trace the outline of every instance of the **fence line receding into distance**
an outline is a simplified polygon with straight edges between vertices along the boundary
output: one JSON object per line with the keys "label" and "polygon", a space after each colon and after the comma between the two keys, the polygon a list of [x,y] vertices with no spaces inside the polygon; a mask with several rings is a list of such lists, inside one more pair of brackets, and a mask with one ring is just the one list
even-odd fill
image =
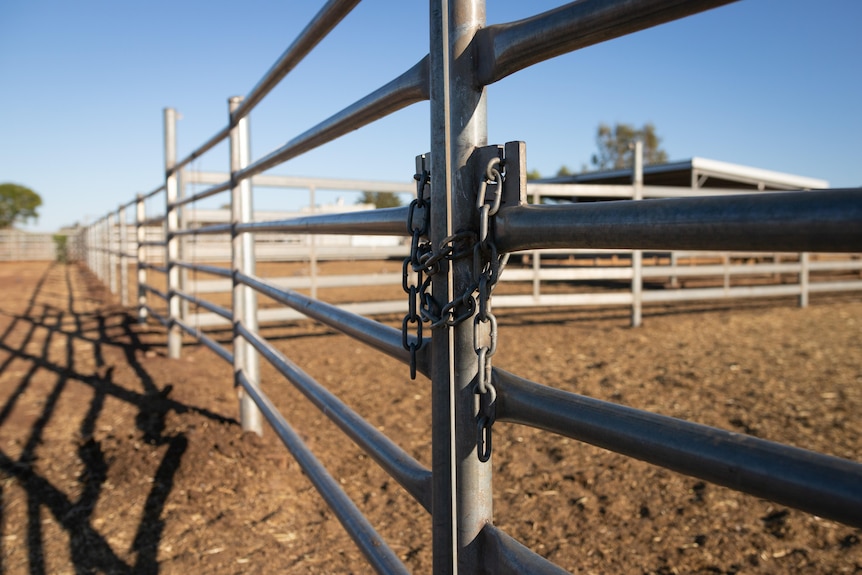
{"label": "fence line receding into distance", "polygon": [[[161,322],[167,330],[169,356],[179,358],[184,331],[234,365],[235,384],[245,390],[240,408],[243,427],[259,432],[264,418],[295,457],[374,568],[380,573],[401,573],[407,570],[274,406],[258,381],[261,356],[298,388],[431,514],[434,572],[558,573],[563,571],[493,526],[491,503],[492,424],[510,422],[541,428],[839,521],[862,526],[862,464],[592,399],[523,379],[491,366],[497,338],[494,310],[506,305],[620,304],[633,306],[633,323],[639,323],[641,302],[733,296],[796,295],[805,306],[809,291],[859,289],[859,259],[818,257],[810,252],[854,253],[862,247],[862,198],[858,190],[826,190],[643,200],[662,192],[645,187],[638,168],[625,200],[551,205],[528,205],[524,143],[487,146],[486,86],[543,60],[725,4],[728,0],[581,0],[518,22],[485,25],[484,0],[432,0],[429,20],[430,52],[400,76],[256,160],[249,154],[249,119],[254,107],[349,13],[359,0],[329,0],[249,94],[229,101],[228,124],[185,158],[176,158],[176,113],[165,110],[165,182],[85,228],[86,264],[128,305],[128,267],[135,263],[139,318]],[[430,155],[416,150],[416,200],[408,207],[258,221],[252,208],[252,185],[319,185],[280,181],[265,171],[407,106],[430,100]],[[356,414],[258,333],[258,294],[361,341],[431,380],[432,472]],[[404,328],[390,328],[348,308],[332,306],[295,290],[315,285],[262,279],[256,274],[256,241],[274,234],[406,237],[393,251],[406,258],[402,274],[377,281],[402,283],[407,295],[399,305]],[[630,282],[631,290],[606,295],[542,293],[541,282],[604,279]],[[193,222],[184,206],[223,193],[230,193],[230,219],[222,222]],[[661,277],[677,283],[694,274],[726,278],[718,288],[646,290],[643,279]],[[229,174],[194,172],[193,162],[225,139],[230,145]],[[599,257],[621,251],[623,265],[602,268],[545,266],[555,257]],[[228,351],[199,328],[204,318],[233,325],[233,351]],[[735,274],[793,276],[795,281],[777,287],[729,285]],[[231,253],[221,265],[200,255],[207,237],[220,238]],[[530,295],[490,295],[498,280],[531,282]],[[226,308],[200,296],[215,290],[231,291],[231,305]],[[825,270],[854,275],[847,282],[821,281],[817,275]],[[770,253],[752,265],[736,258],[739,251]],[[305,246],[313,263],[324,249],[312,242]],[[208,187],[186,197],[182,192],[191,181]],[[211,283],[189,281],[188,273],[212,275]],[[405,191],[401,184],[379,184],[380,191]],[[553,195],[554,189],[534,187],[530,194]],[[153,284],[153,273],[164,279],[164,291]],[[192,318],[190,307],[209,315]]]}

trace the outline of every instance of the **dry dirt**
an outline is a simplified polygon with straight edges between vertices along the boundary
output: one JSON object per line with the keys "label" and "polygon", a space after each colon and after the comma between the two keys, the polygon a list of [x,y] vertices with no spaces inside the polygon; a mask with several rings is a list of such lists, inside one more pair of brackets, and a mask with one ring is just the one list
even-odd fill
{"label": "dry dirt", "polygon": [[[271,430],[262,438],[240,432],[230,367],[205,348],[188,344],[181,360],[166,359],[162,329],[138,325],[82,268],[57,264],[0,264],[0,573],[366,573],[370,569]],[[791,299],[646,309],[643,328],[630,329],[626,310],[528,311],[500,310],[500,347],[494,363],[527,378],[591,396],[858,460],[862,444],[862,300],[857,296],[815,296],[809,309],[798,309]],[[494,429],[495,523],[530,547],[575,573],[862,573],[862,531],[575,442],[517,426],[498,424]],[[300,365],[427,466],[430,462],[428,382],[410,382],[406,367],[316,325],[303,323],[264,331]],[[262,385],[413,573],[430,573],[430,520],[425,512],[268,367],[263,369]],[[216,339],[229,346],[229,333],[214,332]]]}

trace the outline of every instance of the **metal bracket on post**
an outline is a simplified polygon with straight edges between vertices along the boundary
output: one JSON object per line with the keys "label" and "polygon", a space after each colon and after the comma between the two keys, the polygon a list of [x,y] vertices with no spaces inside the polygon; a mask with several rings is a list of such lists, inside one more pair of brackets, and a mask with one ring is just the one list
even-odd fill
{"label": "metal bracket on post", "polygon": [[520,206],[527,203],[526,150],[526,144],[522,141],[511,141],[504,144],[504,157],[505,175],[502,195],[501,208]]}
{"label": "metal bracket on post", "polygon": [[[503,178],[500,208],[519,206],[527,203],[526,152],[526,144],[522,141],[512,141],[502,145],[491,145],[477,149],[473,157],[475,177],[478,182],[485,178],[487,165],[493,158],[499,158]],[[485,201],[491,199],[496,193],[496,183],[487,183]]]}

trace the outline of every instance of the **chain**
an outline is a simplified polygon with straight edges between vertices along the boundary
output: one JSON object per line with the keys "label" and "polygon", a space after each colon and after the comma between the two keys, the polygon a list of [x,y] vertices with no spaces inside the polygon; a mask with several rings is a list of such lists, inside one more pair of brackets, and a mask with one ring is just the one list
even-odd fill
{"label": "chain", "polygon": [[[408,312],[402,320],[402,345],[410,354],[410,369],[411,379],[415,379],[417,366],[417,353],[423,343],[423,323],[427,321],[432,329],[444,326],[455,326],[472,316],[477,308],[472,295],[477,287],[472,288],[461,296],[442,306],[435,301],[431,293],[432,276],[439,272],[442,261],[470,257],[472,246],[476,241],[476,234],[468,231],[456,233],[444,239],[435,254],[431,242],[421,240],[428,232],[430,205],[424,198],[424,190],[430,183],[430,173],[424,168],[413,177],[417,182],[417,197],[411,203],[408,211],[407,230],[411,237],[411,250],[402,267],[402,288],[408,296]],[[411,328],[415,333],[411,342],[410,334]]]}
{"label": "chain", "polygon": [[[497,347],[497,321],[491,310],[491,295],[508,260],[508,253],[500,257],[492,238],[491,226],[501,204],[504,177],[501,159],[496,157],[489,161],[479,187],[476,204],[479,215],[479,234],[468,231],[458,232],[444,239],[436,251],[431,243],[421,239],[428,234],[430,204],[424,199],[424,191],[430,180],[430,173],[424,168],[415,177],[417,184],[417,197],[411,202],[408,213],[407,230],[411,238],[410,253],[402,265],[402,287],[408,298],[408,312],[402,320],[402,345],[410,354],[410,379],[415,379],[417,367],[417,353],[423,343],[423,323],[429,323],[432,329],[447,326],[456,326],[473,316],[473,346],[478,358],[478,366],[475,390],[477,418],[477,454],[480,461],[486,462],[490,459],[492,448],[492,427],[495,421],[496,390],[492,381],[492,359]],[[432,277],[440,271],[442,261],[469,258],[473,260],[473,283],[460,295],[441,306],[433,298],[430,290]],[[489,184],[496,186],[490,198],[486,198]]]}
{"label": "chain", "polygon": [[[473,250],[473,274],[476,279],[476,314],[473,320],[473,345],[478,358],[477,381],[475,392],[477,396],[477,454],[480,462],[486,462],[490,459],[492,447],[492,438],[491,429],[495,420],[495,410],[496,392],[492,382],[492,366],[491,359],[497,349],[497,321],[491,310],[491,295],[508,260],[508,254],[500,257],[491,237],[491,218],[497,214],[501,202],[504,177],[500,170],[502,166],[501,160],[495,157],[490,160],[486,168],[485,175],[479,186],[476,206],[479,212],[479,234]],[[486,197],[488,184],[497,184],[494,193],[490,200]]]}
{"label": "chain", "polygon": [[[411,248],[408,257],[404,260],[402,268],[402,288],[408,296],[408,312],[404,317],[402,323],[402,345],[410,354],[410,378],[415,381],[417,368],[417,352],[423,345],[423,319],[425,307],[434,302],[428,291],[430,284],[430,277],[435,270],[436,262],[428,264],[431,254],[431,242],[422,242],[422,237],[427,235],[429,223],[429,204],[424,198],[426,186],[430,184],[430,173],[426,168],[414,176],[417,182],[416,198],[410,204],[408,213],[407,230],[411,237]],[[411,342],[410,338],[411,325],[415,336]],[[427,273],[428,278],[423,277]]]}

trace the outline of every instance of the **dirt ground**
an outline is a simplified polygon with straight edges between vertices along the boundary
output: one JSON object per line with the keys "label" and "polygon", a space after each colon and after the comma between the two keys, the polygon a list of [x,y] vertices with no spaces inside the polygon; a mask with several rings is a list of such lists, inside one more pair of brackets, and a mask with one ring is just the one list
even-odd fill
{"label": "dirt ground", "polygon": [[[163,330],[139,325],[86,271],[72,264],[0,264],[0,572],[9,574],[112,573],[367,573],[370,568],[270,429],[260,438],[240,432],[230,367],[203,346],[187,345],[180,360],[166,359]],[[527,311],[499,310],[500,338],[495,364],[529,379],[603,399],[853,459],[862,460],[862,299],[857,295],[812,297],[811,307],[799,310],[791,299],[646,308],[643,328],[629,329],[627,309]],[[572,572],[616,574],[725,573],[862,573],[862,531],[591,447],[520,426],[497,424],[494,445],[495,523],[531,548]],[[406,367],[313,323],[263,329],[290,357],[425,465],[430,465],[428,381],[410,382]],[[262,386],[413,573],[430,573],[430,519],[424,511],[271,369],[262,367]],[[229,346],[228,332],[214,332],[216,339]]]}

